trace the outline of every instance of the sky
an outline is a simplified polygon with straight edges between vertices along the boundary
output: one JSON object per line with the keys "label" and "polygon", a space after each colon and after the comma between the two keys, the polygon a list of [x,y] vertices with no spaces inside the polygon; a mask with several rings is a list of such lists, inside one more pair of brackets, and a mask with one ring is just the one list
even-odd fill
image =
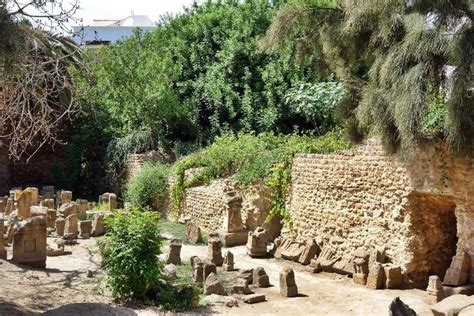
{"label": "sky", "polygon": [[90,24],[93,19],[120,19],[131,15],[132,10],[135,15],[148,15],[151,20],[155,21],[159,20],[160,16],[166,13],[179,13],[183,11],[183,7],[190,7],[195,0],[80,0],[80,8],[76,14],[76,18],[82,18],[84,25]]}

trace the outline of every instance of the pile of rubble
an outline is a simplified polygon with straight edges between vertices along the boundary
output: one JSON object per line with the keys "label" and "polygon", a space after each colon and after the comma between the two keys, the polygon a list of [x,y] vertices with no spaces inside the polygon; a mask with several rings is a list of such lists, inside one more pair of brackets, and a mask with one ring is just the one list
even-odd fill
{"label": "pile of rubble", "polygon": [[[42,189],[40,196],[38,188],[30,187],[25,189],[15,188],[10,191],[10,196],[0,197],[0,258],[5,259],[9,258],[8,251],[11,245],[11,258],[12,262],[45,269],[47,256],[59,256],[65,254],[65,245],[72,245],[76,243],[78,238],[86,239],[92,236],[99,236],[105,234],[104,216],[117,208],[117,196],[112,193],[105,193],[99,197],[99,204],[104,205],[108,212],[94,211],[98,204],[82,199],[72,200],[72,191],[57,191],[51,186],[47,186]],[[47,236],[58,237],[54,242],[54,246],[48,245]]]}

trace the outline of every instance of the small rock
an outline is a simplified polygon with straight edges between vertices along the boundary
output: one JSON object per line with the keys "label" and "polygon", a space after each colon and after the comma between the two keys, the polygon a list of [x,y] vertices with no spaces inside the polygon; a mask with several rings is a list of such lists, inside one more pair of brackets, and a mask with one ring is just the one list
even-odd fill
{"label": "small rock", "polygon": [[440,302],[431,306],[432,313],[436,316],[446,316],[457,315],[462,310],[471,305],[474,305],[474,297],[465,295],[453,295],[448,297]]}
{"label": "small rock", "polygon": [[234,307],[238,307],[238,300],[232,297],[219,295],[215,294],[212,294],[208,296],[207,295],[206,300],[208,305],[211,306],[221,306]]}
{"label": "small rock", "polygon": [[176,268],[177,267],[173,264],[171,263],[166,265],[165,266],[163,271],[164,275],[165,275],[169,277],[175,277],[177,273]]}
{"label": "small rock", "polygon": [[226,295],[225,291],[216,274],[212,272],[206,279],[205,281],[204,290],[204,295],[209,295],[213,294],[222,295]]}
{"label": "small rock", "polygon": [[93,271],[89,270],[87,270],[86,278],[87,277],[88,278],[92,278],[93,276]]}
{"label": "small rock", "polygon": [[252,292],[249,287],[248,285],[243,282],[239,282],[239,283],[233,285],[232,288],[232,293],[237,294],[243,294],[248,295],[246,294],[251,294]]}
{"label": "small rock", "polygon": [[262,302],[264,302],[266,299],[264,294],[251,294],[244,297],[244,302],[248,304],[252,304]]}
{"label": "small rock", "polygon": [[396,297],[391,303],[389,307],[389,315],[392,316],[416,316],[416,312],[412,309],[402,301],[401,301],[399,297]]}

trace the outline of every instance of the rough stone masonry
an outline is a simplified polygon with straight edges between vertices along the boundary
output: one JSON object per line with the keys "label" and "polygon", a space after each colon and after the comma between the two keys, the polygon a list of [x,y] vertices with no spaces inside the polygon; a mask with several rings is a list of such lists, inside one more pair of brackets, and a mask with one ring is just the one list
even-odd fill
{"label": "rough stone masonry", "polygon": [[[286,232],[285,236],[300,240],[319,238],[325,246],[331,247],[339,257],[354,253],[360,246],[369,250],[378,247],[386,247],[388,261],[402,267],[405,283],[420,287],[426,287],[429,275],[439,275],[442,279],[454,255],[466,252],[474,260],[474,213],[473,209],[474,189],[474,162],[451,156],[445,145],[437,143],[430,144],[416,152],[410,161],[404,162],[397,157],[385,155],[379,139],[370,139],[352,151],[339,154],[298,154],[293,161],[291,190],[287,203],[294,230]],[[467,283],[474,283],[474,269],[471,268]]]}

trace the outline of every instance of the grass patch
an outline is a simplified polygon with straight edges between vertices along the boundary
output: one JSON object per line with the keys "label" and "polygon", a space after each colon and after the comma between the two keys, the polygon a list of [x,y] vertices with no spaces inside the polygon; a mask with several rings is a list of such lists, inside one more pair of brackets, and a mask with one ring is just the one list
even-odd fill
{"label": "grass patch", "polygon": [[[181,240],[183,244],[190,244],[190,242],[187,238],[185,232],[185,225],[178,222],[171,221],[165,220],[161,220],[158,222],[158,226],[162,234],[168,235],[172,235],[175,238]],[[208,235],[205,233],[201,232],[202,236],[203,242],[198,244],[207,244],[208,240]]]}

